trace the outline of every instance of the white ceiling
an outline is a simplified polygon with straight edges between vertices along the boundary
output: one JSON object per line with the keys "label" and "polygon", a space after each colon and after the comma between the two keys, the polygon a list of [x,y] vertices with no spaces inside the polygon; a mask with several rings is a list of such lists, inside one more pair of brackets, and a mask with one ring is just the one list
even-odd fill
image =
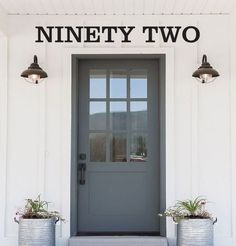
{"label": "white ceiling", "polygon": [[0,4],[7,14],[14,15],[35,15],[39,14],[56,15],[128,15],[151,15],[155,14],[160,15],[165,14],[169,15],[170,14],[229,14],[233,7],[234,0],[0,0]]}

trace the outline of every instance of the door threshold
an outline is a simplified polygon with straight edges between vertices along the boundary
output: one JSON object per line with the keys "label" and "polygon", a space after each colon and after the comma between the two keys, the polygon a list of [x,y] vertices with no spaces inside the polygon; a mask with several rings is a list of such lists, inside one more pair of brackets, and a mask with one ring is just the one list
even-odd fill
{"label": "door threshold", "polygon": [[69,239],[69,246],[79,246],[77,245],[84,246],[134,246],[140,245],[147,246],[168,246],[168,243],[167,238],[159,236],[74,236]]}
{"label": "door threshold", "polygon": [[142,237],[151,236],[160,236],[160,233],[158,232],[79,232],[78,231],[77,236],[144,236]]}

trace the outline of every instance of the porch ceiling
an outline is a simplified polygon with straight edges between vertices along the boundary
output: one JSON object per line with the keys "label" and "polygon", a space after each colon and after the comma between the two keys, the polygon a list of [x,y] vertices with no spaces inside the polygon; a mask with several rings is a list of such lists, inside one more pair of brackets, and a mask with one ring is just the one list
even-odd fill
{"label": "porch ceiling", "polygon": [[232,10],[234,0],[0,0],[0,4],[5,10],[7,14],[14,15],[35,15],[39,14],[46,15],[150,15],[193,14],[197,15],[200,14],[230,14]]}

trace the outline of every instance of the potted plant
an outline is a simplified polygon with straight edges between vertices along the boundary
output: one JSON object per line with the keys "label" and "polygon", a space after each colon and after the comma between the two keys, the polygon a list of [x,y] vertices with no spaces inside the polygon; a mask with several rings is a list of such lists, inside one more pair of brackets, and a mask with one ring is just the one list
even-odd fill
{"label": "potted plant", "polygon": [[207,202],[206,198],[197,197],[196,199],[190,200],[177,201],[177,202],[174,206],[169,208],[162,214],[159,216],[163,216],[171,217],[177,225],[177,246],[213,246],[213,226],[217,221],[217,219],[214,220],[211,214],[206,210],[205,206]]}
{"label": "potted plant", "polygon": [[58,221],[63,220],[60,214],[56,211],[48,211],[48,206],[49,202],[41,200],[40,195],[35,199],[26,199],[26,204],[24,208],[20,210],[15,214],[18,216],[13,219],[19,224],[19,232],[18,236],[19,242],[19,246],[32,246],[30,245],[39,246],[55,246],[55,225]]}

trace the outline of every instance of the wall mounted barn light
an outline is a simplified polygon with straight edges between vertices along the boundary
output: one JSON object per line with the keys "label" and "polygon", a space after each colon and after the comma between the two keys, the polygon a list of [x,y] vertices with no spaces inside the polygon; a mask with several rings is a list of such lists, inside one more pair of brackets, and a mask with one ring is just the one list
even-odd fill
{"label": "wall mounted barn light", "polygon": [[202,62],[201,66],[191,75],[194,77],[199,81],[202,83],[208,83],[214,81],[215,78],[219,76],[219,73],[214,69],[212,67],[208,61],[207,62],[207,57],[204,53],[202,60]]}
{"label": "wall mounted barn light", "polygon": [[24,77],[26,80],[27,81],[32,83],[37,84],[43,79],[48,77],[47,73],[38,65],[38,60],[36,55],[34,55],[34,60],[32,64],[28,67],[28,69],[22,72],[21,77]]}

